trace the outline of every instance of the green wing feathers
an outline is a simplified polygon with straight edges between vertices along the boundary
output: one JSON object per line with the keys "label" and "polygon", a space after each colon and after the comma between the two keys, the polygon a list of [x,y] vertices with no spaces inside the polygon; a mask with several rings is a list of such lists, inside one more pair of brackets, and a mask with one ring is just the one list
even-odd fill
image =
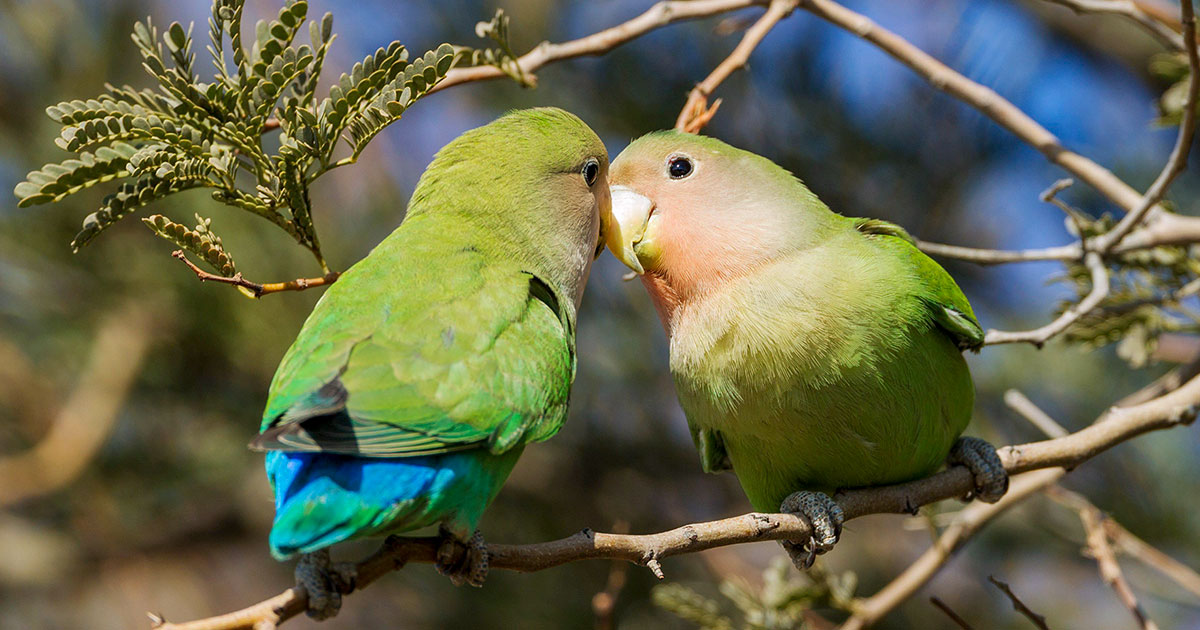
{"label": "green wing feathers", "polygon": [[252,445],[264,449],[325,451],[380,457],[419,456],[483,447],[499,454],[519,444],[551,437],[565,420],[570,385],[574,375],[573,302],[556,296],[550,286],[510,261],[499,260],[474,247],[449,248],[440,244],[464,240],[447,237],[446,221],[414,215],[370,256],[346,273],[318,304],[275,376],[263,421],[263,432]]}
{"label": "green wing feathers", "polygon": [[940,265],[918,249],[915,241],[901,226],[877,219],[855,219],[855,228],[864,234],[879,237],[911,266],[926,292],[921,298],[926,304],[934,323],[951,337],[961,350],[977,350],[983,345],[985,333],[978,322],[968,301],[955,281]]}

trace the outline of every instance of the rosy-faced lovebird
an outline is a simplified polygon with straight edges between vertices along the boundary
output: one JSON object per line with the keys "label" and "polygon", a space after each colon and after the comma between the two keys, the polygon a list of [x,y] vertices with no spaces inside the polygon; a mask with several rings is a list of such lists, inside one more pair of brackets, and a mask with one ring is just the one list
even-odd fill
{"label": "rosy-faced lovebird", "polygon": [[504,482],[526,444],[553,437],[565,419],[575,368],[576,315],[593,259],[602,251],[601,216],[610,217],[607,150],[592,130],[571,113],[552,108],[517,111],[459,137],[440,150],[417,184],[402,224],[332,285],[318,302],[276,371],[254,448],[267,450],[266,469],[275,494],[276,515],[268,542],[277,559],[305,553],[296,574],[309,593],[310,613],[319,617],[335,614],[347,577],[330,568],[325,547],[345,540],[440,525],[445,539],[440,568],[458,583],[480,584],[486,573],[486,549],[475,531],[479,519]]}
{"label": "rosy-faced lovebird", "polygon": [[835,215],[799,180],[770,160],[711,138],[676,132],[655,132],[633,142],[614,160],[611,173],[613,222],[604,237],[613,254],[641,275],[669,337],[671,373],[705,471],[733,470],[755,510],[799,513],[808,518],[815,532],[812,540],[784,545],[801,569],[836,542],[844,516],[829,495],[838,489],[903,482],[930,474],[947,461],[967,465],[975,476],[976,496],[991,503],[1007,490],[1007,477],[992,447],[977,438],[958,438],[971,418],[974,388],[962,350],[979,348],[985,336],[966,298],[949,274],[919,250],[904,230],[888,222]]}

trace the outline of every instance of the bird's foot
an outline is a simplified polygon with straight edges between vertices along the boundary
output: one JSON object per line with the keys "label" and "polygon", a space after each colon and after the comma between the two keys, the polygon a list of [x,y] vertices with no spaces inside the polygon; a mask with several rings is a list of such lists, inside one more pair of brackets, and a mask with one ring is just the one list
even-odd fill
{"label": "bird's foot", "polygon": [[994,447],[984,440],[974,437],[960,437],[953,446],[947,459],[948,465],[961,464],[970,471],[974,479],[974,490],[965,499],[976,498],[987,503],[996,503],[1007,491],[1009,483],[1008,475]]}
{"label": "bird's foot", "polygon": [[442,532],[443,540],[436,554],[436,566],[439,572],[449,577],[452,583],[458,586],[466,584],[476,587],[482,586],[488,574],[489,568],[489,555],[481,532],[477,531],[465,543],[443,528]]}
{"label": "bird's foot", "polygon": [[829,496],[821,492],[805,491],[798,491],[785,498],[780,507],[781,512],[803,516],[809,523],[813,532],[808,541],[780,541],[795,566],[802,571],[810,568],[818,555],[823,554],[832,549],[840,537],[844,516],[842,508]]}
{"label": "bird's foot", "polygon": [[307,593],[307,615],[316,620],[324,620],[335,616],[340,610],[343,594],[349,593],[355,588],[356,576],[355,566],[351,563],[332,563],[327,548],[301,556],[294,573],[297,584],[303,587]]}

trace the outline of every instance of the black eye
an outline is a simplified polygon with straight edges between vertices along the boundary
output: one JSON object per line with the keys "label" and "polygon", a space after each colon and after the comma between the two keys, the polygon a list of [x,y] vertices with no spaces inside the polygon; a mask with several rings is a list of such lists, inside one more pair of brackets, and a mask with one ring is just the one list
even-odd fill
{"label": "black eye", "polygon": [[591,158],[586,161],[581,170],[581,173],[587,186],[591,187],[596,181],[599,171],[599,166],[598,162],[595,158]]}
{"label": "black eye", "polygon": [[668,162],[668,170],[669,174],[672,179],[682,179],[688,177],[693,171],[693,166],[692,162],[689,158],[682,156],[672,156]]}

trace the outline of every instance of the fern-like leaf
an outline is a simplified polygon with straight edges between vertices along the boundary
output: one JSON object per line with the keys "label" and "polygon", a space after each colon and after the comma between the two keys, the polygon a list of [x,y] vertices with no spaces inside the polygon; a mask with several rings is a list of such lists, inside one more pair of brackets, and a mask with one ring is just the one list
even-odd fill
{"label": "fern-like leaf", "polygon": [[211,220],[195,214],[198,223],[195,228],[189,228],[179,223],[174,222],[162,215],[157,214],[141,219],[154,233],[182,248],[195,254],[212,268],[220,275],[230,277],[237,273],[236,266],[230,254],[225,250],[221,239],[210,230]]}
{"label": "fern-like leaf", "polygon": [[136,149],[129,144],[118,142],[108,147],[101,147],[94,153],[81,153],[78,159],[71,159],[58,164],[48,164],[41,169],[28,174],[26,180],[15,187],[14,193],[19,199],[18,206],[23,207],[60,201],[67,196],[100,183],[128,176],[127,166]]}

